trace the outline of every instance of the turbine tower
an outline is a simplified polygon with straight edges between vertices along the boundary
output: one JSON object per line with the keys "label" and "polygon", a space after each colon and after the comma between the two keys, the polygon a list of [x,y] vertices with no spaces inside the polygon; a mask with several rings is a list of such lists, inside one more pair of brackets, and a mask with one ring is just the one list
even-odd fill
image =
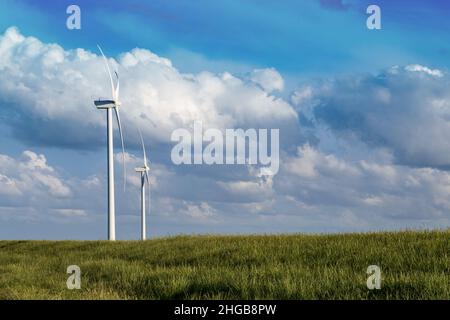
{"label": "turbine tower", "polygon": [[143,160],[144,165],[141,167],[135,168],[136,172],[140,173],[141,181],[141,240],[146,240],[146,223],[145,192],[145,185],[147,182],[148,190],[148,195],[150,198],[150,187],[148,175],[149,168],[147,160],[145,148],[141,132],[139,131],[143,152],[144,162]]}
{"label": "turbine tower", "polygon": [[116,71],[115,73],[116,79],[116,86],[114,83],[112,75],[106,58],[100,46],[98,47],[103,57],[110,80],[112,95],[112,99],[100,99],[93,102],[98,109],[105,109],[107,112],[107,153],[108,185],[108,240],[114,241],[116,239],[115,232],[115,200],[114,179],[113,138],[113,129],[112,110],[114,109],[118,125],[120,135],[122,150],[122,157],[124,181],[124,189],[125,187],[125,174],[124,151],[124,146],[121,122],[120,117],[119,108],[121,105],[119,98],[119,77]]}

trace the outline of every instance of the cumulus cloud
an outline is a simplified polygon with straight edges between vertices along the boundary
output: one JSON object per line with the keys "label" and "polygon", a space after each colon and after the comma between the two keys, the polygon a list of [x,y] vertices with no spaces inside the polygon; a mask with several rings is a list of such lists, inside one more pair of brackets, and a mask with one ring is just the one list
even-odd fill
{"label": "cumulus cloud", "polygon": [[441,77],[443,76],[443,72],[441,70],[435,69],[431,69],[425,66],[415,64],[413,65],[409,65],[405,67],[405,70],[412,72],[420,72],[433,76],[437,77]]}
{"label": "cumulus cloud", "polygon": [[12,196],[24,196],[32,198],[35,195],[44,194],[48,193],[52,196],[61,198],[70,196],[71,192],[70,188],[66,185],[56,173],[52,167],[48,165],[45,156],[41,154],[37,154],[31,151],[27,150],[22,153],[21,159],[15,159],[5,155],[0,155],[0,194]]}
{"label": "cumulus cloud", "polygon": [[26,150],[16,157],[0,153],[0,219],[11,221],[42,222],[76,222],[82,219],[87,221],[94,215],[104,210],[99,203],[105,184],[105,179],[101,179],[97,176],[89,176],[85,179],[70,175],[64,174],[60,168],[50,165],[45,155],[30,150]]}
{"label": "cumulus cloud", "polygon": [[339,159],[334,155],[324,153],[308,145],[298,148],[297,155],[286,160],[285,175],[295,175],[298,179],[283,180],[278,183],[279,191],[283,191],[292,196],[297,200],[314,208],[327,206],[336,208],[337,212],[350,212],[360,219],[369,222],[376,218],[381,226],[383,220],[396,219],[413,221],[415,219],[431,222],[435,219],[440,219],[446,223],[450,221],[449,211],[450,207],[450,174],[446,171],[429,168],[413,168],[406,166],[389,163],[377,163],[365,160],[351,160]]}
{"label": "cumulus cloud", "polygon": [[219,180],[218,185],[224,192],[224,196],[231,201],[238,202],[249,202],[254,203],[263,201],[273,196],[274,191],[272,188],[272,176],[268,176],[266,181],[265,178],[263,178],[248,180],[226,181],[228,182],[220,181]]}
{"label": "cumulus cloud", "polygon": [[[206,127],[223,128],[246,127],[268,127],[295,126],[297,115],[288,102],[269,94],[274,90],[280,90],[284,84],[281,77],[274,69],[256,70],[251,80],[237,77],[227,72],[216,74],[204,71],[198,74],[183,74],[173,67],[170,60],[156,55],[148,50],[138,48],[122,54],[116,59],[109,59],[110,65],[120,73],[121,83],[122,117],[127,137],[127,128],[140,127],[149,142],[170,142],[170,134],[175,128],[192,126],[195,120],[202,121]],[[11,27],[0,38],[0,103],[4,115],[10,118],[9,122],[17,137],[32,144],[56,145],[71,148],[94,148],[104,143],[105,113],[94,109],[93,100],[99,97],[106,97],[110,91],[108,78],[101,56],[83,49],[67,50],[56,44],[46,44],[35,38],[22,35],[17,28]]]}
{"label": "cumulus cloud", "polygon": [[199,203],[201,204],[194,204],[186,203],[186,211],[185,211],[187,215],[195,219],[202,220],[206,220],[214,216],[216,211],[216,210],[207,203],[203,202]]}
{"label": "cumulus cloud", "polygon": [[307,119],[314,128],[325,127],[331,130],[338,136],[351,135],[356,136],[369,146],[376,147],[387,147],[395,157],[398,163],[426,167],[448,167],[450,163],[450,143],[447,138],[450,133],[450,124],[448,120],[450,116],[450,76],[439,70],[433,70],[423,66],[413,65],[403,68],[395,67],[376,75],[354,75],[350,77],[343,77],[302,88],[292,95],[292,101],[303,117]]}
{"label": "cumulus cloud", "polygon": [[[397,66],[375,75],[355,75],[319,81],[310,81],[293,93],[289,102],[273,95],[284,88],[283,77],[274,69],[258,69],[240,78],[227,72],[187,74],[176,69],[169,60],[144,49],[135,49],[108,60],[121,76],[122,117],[128,145],[140,146],[136,127],[142,128],[147,145],[158,144],[147,149],[150,162],[150,230],[160,235],[169,232],[232,232],[339,231],[450,225],[450,176],[447,170],[450,163],[449,125],[450,113],[449,75],[441,70],[419,65]],[[0,38],[0,119],[21,140],[29,143],[76,149],[88,149],[104,146],[105,114],[92,106],[92,100],[111,92],[101,57],[84,49],[66,50],[56,44],[45,44],[35,38],[23,36],[16,28],[10,28]],[[56,221],[88,220],[95,216],[104,225],[106,209],[106,169],[83,177],[60,170],[65,161],[55,165],[43,154],[26,150],[19,157],[0,153],[0,217],[38,220],[50,217]],[[280,128],[280,172],[274,177],[262,176],[259,170],[250,166],[175,166],[170,163],[170,135],[173,129],[192,126],[194,120],[202,121],[204,128]],[[118,221],[138,224],[140,179],[134,168],[142,165],[142,153],[131,149],[125,153],[128,186],[125,192],[120,187],[122,154],[116,154],[116,196]],[[107,166],[103,150],[95,154],[104,161],[98,168]],[[330,6],[340,4],[324,1]]]}
{"label": "cumulus cloud", "polygon": [[84,210],[80,209],[54,209],[53,212],[54,212],[58,215],[60,215],[64,217],[86,217],[87,215],[87,214]]}
{"label": "cumulus cloud", "polygon": [[284,87],[284,81],[281,75],[273,68],[267,69],[257,69],[252,72],[250,79],[255,83],[261,86],[265,91],[269,93],[276,90],[282,91]]}
{"label": "cumulus cloud", "polygon": [[23,194],[22,193],[18,184],[15,180],[10,178],[6,175],[0,174],[0,186],[1,186],[0,190],[0,194],[8,196],[17,196],[21,194]]}
{"label": "cumulus cloud", "polygon": [[326,172],[331,175],[347,175],[351,176],[358,175],[359,172],[353,167],[349,165],[344,161],[337,159],[333,154],[325,155],[316,150],[309,145],[305,145],[298,148],[298,157],[288,159],[285,163],[287,170],[301,177],[317,177],[320,169],[321,172]]}

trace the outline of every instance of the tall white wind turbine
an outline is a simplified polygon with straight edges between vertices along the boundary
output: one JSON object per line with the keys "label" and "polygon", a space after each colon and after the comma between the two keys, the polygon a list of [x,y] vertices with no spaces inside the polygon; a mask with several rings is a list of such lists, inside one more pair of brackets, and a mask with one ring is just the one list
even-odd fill
{"label": "tall white wind turbine", "polygon": [[93,102],[98,109],[106,109],[107,113],[107,158],[108,166],[107,164],[108,172],[108,240],[116,240],[115,231],[115,202],[114,179],[113,138],[113,129],[112,110],[114,109],[118,125],[120,135],[122,150],[122,156],[124,180],[124,188],[125,186],[125,175],[124,152],[124,146],[121,122],[120,117],[119,108],[121,105],[119,98],[119,77],[117,72],[115,72],[116,80],[116,86],[114,83],[112,75],[106,58],[100,46],[98,47],[103,57],[109,77],[112,91],[112,98],[107,100],[100,99]]}
{"label": "tall white wind turbine", "polygon": [[146,240],[146,212],[145,186],[147,182],[148,194],[150,198],[150,185],[149,180],[148,173],[150,169],[149,167],[144,144],[141,132],[139,131],[143,152],[144,161],[142,162],[144,163],[142,167],[135,168],[136,172],[140,173],[141,181],[141,240]]}

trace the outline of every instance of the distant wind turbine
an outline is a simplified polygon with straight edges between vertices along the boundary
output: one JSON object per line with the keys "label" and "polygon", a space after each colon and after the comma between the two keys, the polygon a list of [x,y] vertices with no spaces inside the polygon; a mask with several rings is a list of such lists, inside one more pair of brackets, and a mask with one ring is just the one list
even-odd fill
{"label": "distant wind turbine", "polygon": [[102,55],[109,75],[112,92],[112,99],[108,100],[99,99],[94,101],[95,106],[99,109],[107,109],[107,156],[108,166],[107,164],[108,172],[108,240],[116,240],[115,231],[115,202],[114,179],[113,139],[113,130],[112,109],[114,109],[117,120],[120,135],[122,150],[122,158],[124,181],[124,189],[125,187],[125,175],[124,148],[122,129],[120,118],[119,108],[121,105],[119,98],[119,77],[117,72],[115,72],[116,80],[116,86],[114,83],[112,75],[106,58],[100,46],[97,47]]}
{"label": "distant wind turbine", "polygon": [[135,168],[135,171],[140,173],[141,179],[141,239],[146,241],[146,223],[145,192],[145,185],[147,182],[148,190],[148,196],[150,199],[150,185],[149,180],[148,173],[150,169],[148,165],[146,153],[144,143],[141,132],[139,131],[143,152],[144,161],[142,162],[145,164],[141,167]]}

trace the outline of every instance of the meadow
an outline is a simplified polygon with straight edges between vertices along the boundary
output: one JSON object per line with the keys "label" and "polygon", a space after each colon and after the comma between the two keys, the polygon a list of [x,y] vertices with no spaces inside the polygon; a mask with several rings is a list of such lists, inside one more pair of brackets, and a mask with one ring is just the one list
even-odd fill
{"label": "meadow", "polygon": [[[405,232],[325,235],[261,235],[239,236],[180,236],[142,241],[0,241],[0,299],[450,299],[450,231],[438,231],[416,232]],[[367,277],[366,270],[369,265],[379,265],[382,273],[381,290],[369,290],[366,285]],[[66,272],[68,265],[78,265],[81,269],[81,290],[67,290],[66,281],[69,276]]]}

